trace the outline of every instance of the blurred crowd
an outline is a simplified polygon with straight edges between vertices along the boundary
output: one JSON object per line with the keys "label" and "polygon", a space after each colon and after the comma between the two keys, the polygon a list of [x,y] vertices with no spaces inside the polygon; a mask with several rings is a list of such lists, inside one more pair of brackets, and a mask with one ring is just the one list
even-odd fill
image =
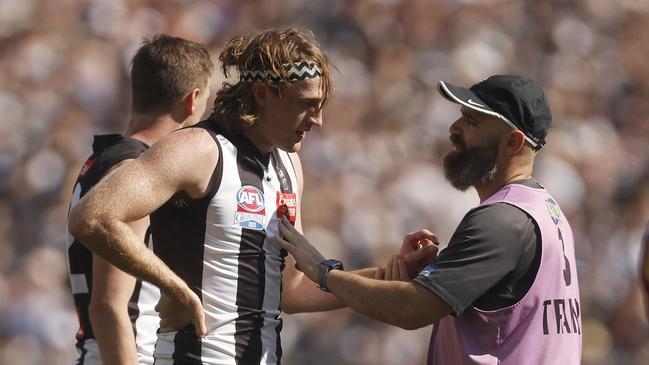
{"label": "blurred crowd", "polygon": [[[129,113],[129,60],[145,35],[164,32],[207,44],[215,61],[224,42],[233,35],[271,27],[296,26],[312,30],[337,66],[334,95],[325,109],[324,127],[308,135],[301,152],[305,177],[303,213],[305,233],[327,256],[339,258],[350,268],[384,264],[391,253],[398,250],[404,233],[425,227],[438,234],[441,242],[446,243],[464,213],[479,202],[475,192],[458,193],[445,181],[440,160],[449,147],[448,127],[459,115],[457,106],[442,99],[435,90],[438,79],[467,86],[493,73],[523,73],[540,82],[549,98],[555,120],[546,147],[539,153],[535,177],[553,193],[573,226],[580,279],[584,341],[583,364],[646,364],[649,357],[649,328],[644,313],[638,274],[642,232],[649,217],[649,8],[649,0],[349,0],[273,0],[267,1],[175,0],[0,0],[0,364],[70,364],[75,355],[74,338],[78,323],[73,309],[65,258],[67,209],[73,183],[83,160],[90,154],[92,134],[123,132]],[[431,328],[407,331],[371,321],[346,309],[328,313],[285,316],[283,339],[285,365],[355,364],[423,364]],[[215,88],[225,80],[218,72]]]}

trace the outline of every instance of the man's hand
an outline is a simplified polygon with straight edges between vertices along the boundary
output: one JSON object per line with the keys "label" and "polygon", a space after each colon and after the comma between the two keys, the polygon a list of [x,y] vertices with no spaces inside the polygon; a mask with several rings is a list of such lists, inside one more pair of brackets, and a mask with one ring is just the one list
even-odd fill
{"label": "man's hand", "polygon": [[402,259],[407,269],[408,276],[412,278],[416,277],[420,271],[437,257],[439,243],[435,234],[425,229],[424,229],[407,234],[404,238],[398,257]]}
{"label": "man's hand", "polygon": [[296,230],[286,217],[282,216],[279,225],[280,234],[274,237],[275,241],[283,248],[290,252],[296,262],[296,268],[301,271],[311,280],[317,284],[320,265],[325,259],[318,250],[314,248],[302,234]]}
{"label": "man's hand", "polygon": [[178,331],[184,328],[189,324],[193,324],[196,330],[197,337],[204,337],[207,333],[205,322],[205,316],[202,304],[199,298],[194,292],[187,288],[187,289],[175,297],[165,292],[161,291],[161,297],[155,309],[160,314],[160,332],[173,332]]}
{"label": "man's hand", "polygon": [[411,281],[411,277],[409,276],[405,262],[402,258],[395,254],[389,260],[385,268],[379,267],[377,268],[375,273],[374,278],[378,280],[395,281]]}

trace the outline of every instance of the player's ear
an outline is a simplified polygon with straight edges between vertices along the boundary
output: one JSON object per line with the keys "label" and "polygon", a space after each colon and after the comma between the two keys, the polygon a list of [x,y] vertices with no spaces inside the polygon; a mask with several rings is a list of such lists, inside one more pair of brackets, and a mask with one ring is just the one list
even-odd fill
{"label": "player's ear", "polygon": [[258,107],[262,108],[266,105],[268,96],[269,96],[269,91],[267,87],[264,83],[260,82],[254,82],[251,87],[252,92],[255,102]]}
{"label": "player's ear", "polygon": [[184,100],[184,106],[186,113],[190,115],[195,113],[198,101],[198,98],[201,92],[200,88],[196,88],[189,93],[188,93]]}
{"label": "player's ear", "polygon": [[511,131],[505,134],[505,146],[504,150],[508,156],[514,155],[518,153],[522,149],[525,144],[525,138],[523,132],[516,130]]}

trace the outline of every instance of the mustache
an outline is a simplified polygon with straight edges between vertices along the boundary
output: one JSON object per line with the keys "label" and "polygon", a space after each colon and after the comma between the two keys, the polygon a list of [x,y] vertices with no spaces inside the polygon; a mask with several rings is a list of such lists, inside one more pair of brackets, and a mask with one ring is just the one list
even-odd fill
{"label": "mustache", "polygon": [[463,148],[466,148],[466,144],[464,140],[462,138],[455,134],[450,134],[449,138],[452,143],[459,146]]}

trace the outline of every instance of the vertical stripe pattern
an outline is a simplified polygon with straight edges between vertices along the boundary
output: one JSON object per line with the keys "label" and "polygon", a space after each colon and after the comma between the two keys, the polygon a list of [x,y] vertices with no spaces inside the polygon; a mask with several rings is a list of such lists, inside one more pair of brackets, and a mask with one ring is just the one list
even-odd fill
{"label": "vertical stripe pattern", "polygon": [[[288,165],[292,167],[292,163],[289,156],[286,154],[280,154],[279,150],[273,150],[273,158],[272,160],[275,172],[278,177],[280,185],[280,190],[284,193],[293,192],[297,193],[297,189],[293,190],[293,185],[291,177],[293,177],[293,180],[298,181],[294,175],[294,170],[292,169],[293,176],[289,175],[289,172],[286,168],[285,161],[283,161],[283,157],[289,159]],[[282,350],[280,333],[283,327],[283,320],[278,314],[275,319],[279,321],[279,323],[276,327],[275,354],[278,365],[280,363],[282,356]],[[285,258],[287,254],[286,250],[280,249],[279,255],[281,260],[279,269],[280,273],[285,269]],[[281,283],[281,274],[280,275],[280,298],[283,290]],[[278,301],[281,309],[281,299],[277,299]]]}
{"label": "vertical stripe pattern", "polygon": [[[235,338],[236,344],[236,358],[238,364],[259,364],[262,355],[261,328],[264,320],[261,314],[264,294],[265,280],[265,256],[263,245],[265,235],[263,231],[243,227],[241,235],[238,272],[238,288],[236,301],[238,315]],[[239,151],[237,158],[238,172],[242,186],[255,186],[263,195],[264,189],[259,170],[262,169],[261,173],[263,176],[263,170],[251,157],[244,155]],[[269,203],[270,197],[264,196],[264,206]]]}
{"label": "vertical stripe pattern", "polygon": [[[156,365],[181,364],[192,364],[191,360],[197,358],[204,364],[233,365],[253,364],[278,365],[282,354],[279,333],[282,326],[280,312],[281,273],[286,255],[275,242],[266,238],[266,228],[276,210],[276,201],[278,192],[292,192],[297,182],[288,154],[276,150],[272,156],[261,156],[250,141],[241,136],[226,136],[217,131],[211,122],[202,122],[195,126],[209,131],[221,151],[216,173],[220,173],[219,181],[205,198],[194,200],[183,197],[184,202],[172,214],[158,215],[152,218],[156,253],[183,279],[196,284],[205,311],[208,336],[199,340],[189,333],[159,334],[156,346]],[[182,349],[191,345],[200,347],[199,351]],[[195,280],[196,274],[191,270],[200,270],[200,283]],[[200,253],[196,248],[201,245]]]}

